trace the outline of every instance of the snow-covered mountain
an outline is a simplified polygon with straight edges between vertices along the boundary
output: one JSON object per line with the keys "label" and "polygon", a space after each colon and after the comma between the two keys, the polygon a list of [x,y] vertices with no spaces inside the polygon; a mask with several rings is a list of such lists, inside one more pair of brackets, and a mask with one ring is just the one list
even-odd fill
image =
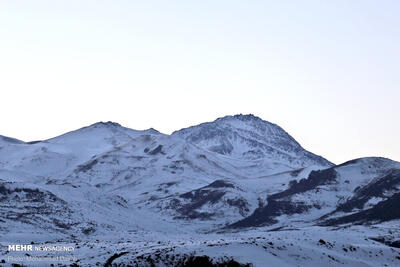
{"label": "snow-covered mountain", "polygon": [[[400,163],[383,158],[363,158],[350,161],[324,170],[312,171],[306,179],[296,180],[291,181],[287,189],[274,194],[268,195],[266,204],[258,208],[248,217],[231,225],[230,227],[249,227],[265,225],[272,225],[282,227],[306,224],[336,225],[346,223],[367,223],[387,221],[393,219],[400,219],[400,215],[387,216],[386,212],[390,215],[394,206],[385,210],[376,211],[370,218],[356,216],[354,215],[375,207],[378,203],[382,203],[398,196],[395,194],[400,193]],[[346,217],[347,213],[352,213],[352,217]]]}
{"label": "snow-covered mountain", "polygon": [[[364,247],[382,247],[399,238],[385,231],[399,225],[400,163],[382,158],[365,158],[353,160],[336,166],[327,160],[303,149],[299,143],[280,127],[252,115],[234,115],[177,131],[170,135],[163,134],[153,129],[136,131],[112,122],[100,122],[44,141],[26,142],[0,135],[0,231],[3,244],[35,241],[57,243],[64,242],[78,244],[82,249],[77,252],[81,259],[75,262],[84,266],[97,263],[87,255],[97,256],[87,249],[99,245],[98,255],[103,263],[107,260],[140,266],[152,266],[156,261],[162,266],[176,265],[181,261],[189,261],[193,250],[202,251],[211,257],[229,255],[244,262],[252,262],[257,266],[266,259],[283,266],[291,266],[298,262],[311,266],[319,266],[311,251],[315,249],[320,252],[333,249],[326,243],[309,244],[310,252],[303,260],[281,252],[294,241],[288,231],[283,234],[289,239],[278,246],[283,250],[270,252],[272,256],[259,258],[257,245],[268,251],[272,247],[265,238],[265,233],[294,230],[301,231],[304,238],[317,230],[326,232],[323,237],[335,239],[328,233],[333,229],[346,229],[349,225],[360,224],[359,234],[345,244],[374,237],[374,244],[363,240]],[[342,256],[339,248],[332,257],[349,266],[365,266],[360,253]],[[105,256],[113,250],[104,251],[104,244],[111,244],[128,253]],[[381,261],[388,266],[396,266],[389,259],[394,252],[386,249]],[[244,258],[236,257],[242,248],[249,254]],[[170,251],[178,246],[180,257]],[[325,264],[338,263],[329,257]],[[144,248],[147,244],[156,249]],[[162,255],[156,260],[153,255]]]}
{"label": "snow-covered mountain", "polygon": [[266,159],[299,168],[314,165],[329,167],[334,165],[320,156],[315,155],[303,149],[299,143],[279,126],[263,120],[253,115],[241,115],[226,116],[213,121],[194,126],[174,132],[173,135],[179,136],[190,142],[217,153],[235,158],[244,159]]}
{"label": "snow-covered mountain", "polygon": [[31,142],[26,143],[12,138],[2,137],[3,142],[0,142],[0,168],[13,171],[24,172],[31,175],[53,178],[65,175],[72,170],[78,165],[87,161],[98,153],[103,153],[120,145],[125,144],[141,134],[147,133],[158,134],[155,130],[138,131],[132,130],[111,122],[104,123],[100,122],[65,134],[48,140]]}

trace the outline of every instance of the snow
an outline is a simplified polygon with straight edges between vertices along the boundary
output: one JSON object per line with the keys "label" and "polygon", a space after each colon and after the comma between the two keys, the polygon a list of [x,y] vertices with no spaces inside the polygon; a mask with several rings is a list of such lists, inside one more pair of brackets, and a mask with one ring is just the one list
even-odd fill
{"label": "snow", "polygon": [[[207,255],[215,259],[233,258],[242,263],[251,262],[256,266],[321,266],[399,266],[399,250],[369,239],[371,237],[393,235],[389,233],[400,226],[398,220],[379,224],[344,227],[316,227],[316,219],[334,211],[338,205],[353,197],[357,188],[365,186],[382,178],[389,170],[400,169],[400,163],[381,158],[364,158],[336,166],[328,161],[305,150],[291,136],[278,126],[250,115],[238,115],[221,118],[214,121],[178,131],[171,135],[162,134],[153,129],[136,131],[111,122],[100,122],[48,140],[32,143],[0,137],[0,185],[7,189],[0,196],[0,230],[1,236],[0,245],[5,247],[11,243],[29,243],[33,241],[39,244],[72,245],[77,247],[73,254],[82,266],[102,264],[116,252],[128,251],[114,262],[128,262],[143,254],[153,255],[157,250],[163,253]],[[226,226],[249,216],[261,205],[267,205],[269,196],[290,189],[290,182],[309,178],[310,172],[333,168],[337,174],[336,182],[320,185],[310,190],[287,196],[285,200],[321,208],[312,208],[301,214],[281,214],[275,218],[278,222],[272,225],[242,229],[225,229]],[[373,197],[368,200],[364,209],[377,204],[385,198]],[[0,260],[21,253],[1,250]],[[320,245],[319,239],[329,241],[334,246]],[[49,262],[38,262],[31,266],[48,266]],[[351,246],[357,247],[357,251],[345,252]],[[34,255],[52,255],[46,251]],[[339,216],[345,213],[337,213],[333,216]]]}

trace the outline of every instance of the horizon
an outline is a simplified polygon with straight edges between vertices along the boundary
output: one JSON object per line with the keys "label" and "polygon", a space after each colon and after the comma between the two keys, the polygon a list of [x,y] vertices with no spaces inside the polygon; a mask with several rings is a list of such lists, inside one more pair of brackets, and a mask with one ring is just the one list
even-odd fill
{"label": "horizon", "polygon": [[367,156],[349,159],[342,162],[335,162],[331,160],[324,155],[315,153],[306,148],[302,145],[301,140],[296,139],[296,137],[292,135],[278,124],[274,122],[267,121],[260,117],[255,114],[250,113],[246,114],[239,113],[237,114],[226,115],[221,117],[215,118],[215,120],[202,122],[200,124],[192,125],[182,128],[176,129],[169,133],[165,133],[153,127],[145,129],[140,129],[132,128],[115,121],[100,121],[94,122],[88,125],[83,126],[79,128],[70,130],[60,134],[60,135],[50,137],[50,138],[34,140],[23,140],[9,136],[4,136],[6,137],[13,138],[26,143],[35,142],[40,142],[44,141],[61,136],[68,133],[80,130],[84,128],[92,126],[98,124],[105,124],[109,123],[116,124],[119,126],[133,130],[143,131],[148,130],[155,130],[160,133],[167,135],[171,135],[175,132],[178,131],[205,123],[209,123],[214,122],[219,119],[227,117],[244,116],[252,116],[258,119],[260,119],[264,122],[270,123],[276,125],[281,128],[286,132],[299,143],[301,147],[310,152],[318,156],[320,156],[329,161],[337,166],[346,163],[346,162],[362,158],[384,158],[394,160],[394,159],[389,158],[377,155],[373,156]]}
{"label": "horizon", "polygon": [[396,122],[399,117],[400,79],[398,72],[400,68],[400,18],[398,14],[400,2],[388,1],[292,2],[275,2],[255,1],[251,3],[236,1],[169,2],[157,1],[145,2],[117,1],[113,2],[81,1],[58,2],[41,0],[40,1],[4,1],[0,2],[0,65],[2,97],[0,135],[27,141],[48,139],[99,121],[115,121],[126,127],[138,130],[152,128],[167,134],[171,132],[231,114],[250,113],[280,126],[298,141],[306,150],[338,163],[361,157],[378,156],[400,161],[400,125]]}

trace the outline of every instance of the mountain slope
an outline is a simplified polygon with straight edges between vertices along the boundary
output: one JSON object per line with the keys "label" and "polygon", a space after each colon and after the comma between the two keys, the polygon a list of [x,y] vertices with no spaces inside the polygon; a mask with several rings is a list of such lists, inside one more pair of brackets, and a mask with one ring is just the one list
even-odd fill
{"label": "mountain slope", "polygon": [[[352,212],[356,209],[361,210],[372,207],[381,202],[390,199],[395,193],[400,192],[400,163],[383,158],[362,158],[347,162],[343,164],[323,170],[312,171],[307,178],[291,182],[286,190],[267,196],[267,203],[263,206],[258,208],[249,216],[231,225],[232,228],[241,227],[252,227],[256,226],[280,224],[280,226],[289,225],[293,225],[293,221],[307,223],[312,223],[317,220],[320,221],[329,220],[329,224],[333,224],[334,221],[332,217],[341,216],[347,212]],[[390,213],[390,209],[385,211]],[[341,222],[337,219],[337,223]]]}

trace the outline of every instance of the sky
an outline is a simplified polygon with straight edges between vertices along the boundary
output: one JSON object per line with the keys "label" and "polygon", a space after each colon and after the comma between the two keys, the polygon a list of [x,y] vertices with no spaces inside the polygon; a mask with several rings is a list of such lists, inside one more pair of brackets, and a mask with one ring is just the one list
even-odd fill
{"label": "sky", "polygon": [[400,161],[400,11],[400,1],[379,0],[295,1],[214,1],[159,1],[87,0],[43,1],[1,0],[0,5],[0,134],[27,141],[46,139],[100,121],[113,121],[134,129],[146,129],[151,127],[168,134],[176,130],[227,115],[251,113],[265,120],[278,124],[294,137],[304,148],[337,163],[364,156],[381,156]]}

